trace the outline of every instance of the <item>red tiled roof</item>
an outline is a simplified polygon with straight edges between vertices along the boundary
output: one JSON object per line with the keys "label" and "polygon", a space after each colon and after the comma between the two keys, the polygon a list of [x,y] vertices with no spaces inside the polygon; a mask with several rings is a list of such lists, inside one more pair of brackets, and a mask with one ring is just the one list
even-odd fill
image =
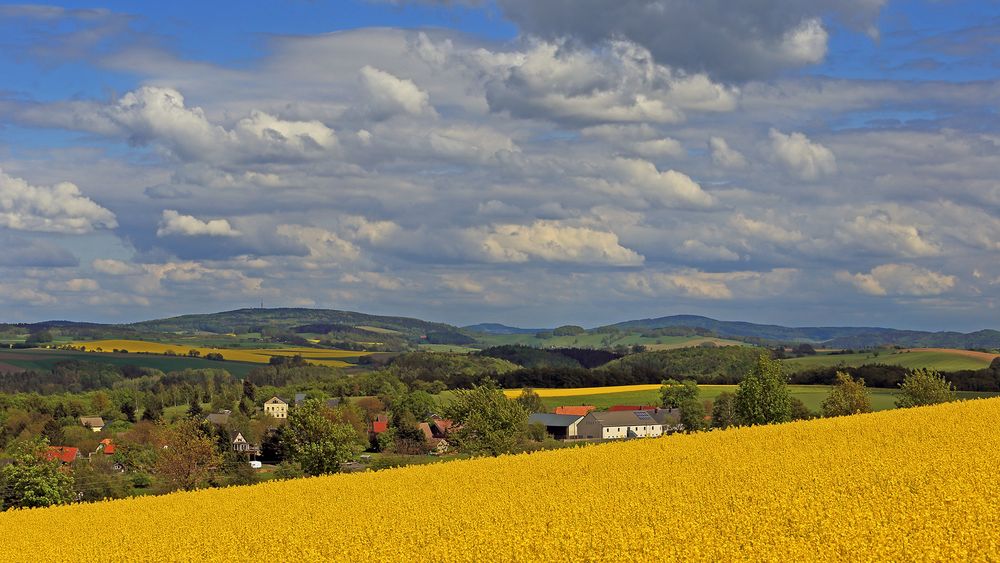
{"label": "red tiled roof", "polygon": [[110,438],[105,438],[99,443],[104,447],[98,449],[102,449],[103,453],[107,455],[112,455],[115,453],[116,447]]}
{"label": "red tiled roof", "polygon": [[47,461],[52,461],[57,460],[67,464],[72,462],[78,457],[78,448],[74,447],[54,446],[49,446],[45,455]]}
{"label": "red tiled roof", "polygon": [[581,405],[579,406],[559,406],[555,408],[554,414],[556,414],[586,416],[590,412],[596,409],[596,407],[591,405]]}
{"label": "red tiled roof", "polygon": [[441,433],[447,432],[453,425],[453,421],[446,419],[434,418],[433,423],[438,429]]}
{"label": "red tiled roof", "polygon": [[658,407],[654,405],[641,406],[627,405],[615,405],[608,408],[608,411],[612,412],[625,411],[633,411],[648,410],[652,410]]}
{"label": "red tiled roof", "polygon": [[388,422],[383,420],[375,420],[372,424],[373,433],[378,434],[385,432],[388,428]]}

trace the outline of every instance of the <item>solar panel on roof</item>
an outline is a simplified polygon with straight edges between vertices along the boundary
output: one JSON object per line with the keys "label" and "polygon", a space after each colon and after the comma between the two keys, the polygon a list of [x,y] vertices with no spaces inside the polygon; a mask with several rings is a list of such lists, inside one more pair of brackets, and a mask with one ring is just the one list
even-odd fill
{"label": "solar panel on roof", "polygon": [[644,411],[634,411],[636,416],[640,419],[643,420],[652,419],[648,412]]}

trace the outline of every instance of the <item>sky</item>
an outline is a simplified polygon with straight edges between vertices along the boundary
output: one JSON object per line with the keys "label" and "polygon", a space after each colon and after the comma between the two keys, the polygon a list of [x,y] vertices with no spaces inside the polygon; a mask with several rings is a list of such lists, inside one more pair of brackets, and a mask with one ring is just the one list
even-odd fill
{"label": "sky", "polygon": [[0,4],[0,321],[74,320],[120,322],[255,306],[319,307],[408,316],[459,324],[498,322],[520,326],[599,325],[630,319],[682,314],[790,325],[856,325],[937,330],[1000,329],[1000,1],[926,0],[383,0],[220,2]]}

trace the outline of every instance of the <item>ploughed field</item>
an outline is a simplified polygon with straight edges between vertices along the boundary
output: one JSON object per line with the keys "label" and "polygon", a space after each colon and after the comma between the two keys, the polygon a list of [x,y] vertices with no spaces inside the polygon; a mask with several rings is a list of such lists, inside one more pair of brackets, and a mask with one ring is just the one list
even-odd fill
{"label": "ploughed field", "polygon": [[423,561],[828,560],[997,560],[1000,556],[1000,445],[995,438],[1000,418],[1000,399],[988,399],[846,417],[638,440],[518,455],[402,468],[372,473],[342,475],[0,514],[0,551],[8,561],[101,560],[243,560],[251,552],[260,560],[355,561]]}
{"label": "ploughed field", "polygon": [[[535,389],[545,405],[551,408],[568,405],[592,405],[602,409],[615,405],[655,405],[659,403],[659,390],[661,386],[657,385],[637,385],[560,389]],[[823,401],[829,394],[831,387],[820,385],[788,385],[792,397],[798,398],[812,411],[819,412]],[[897,389],[869,388],[873,410],[883,410],[895,408],[895,402],[899,393]],[[713,400],[724,392],[736,393],[737,385],[699,385],[699,400]],[[981,392],[957,392],[958,397],[966,399],[992,397],[997,393]],[[515,397],[522,393],[520,389],[504,391],[508,396]]]}

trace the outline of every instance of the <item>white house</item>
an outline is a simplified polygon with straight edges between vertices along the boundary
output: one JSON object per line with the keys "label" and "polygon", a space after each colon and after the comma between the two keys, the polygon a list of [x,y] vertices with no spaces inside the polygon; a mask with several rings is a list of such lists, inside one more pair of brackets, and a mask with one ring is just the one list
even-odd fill
{"label": "white house", "polygon": [[264,412],[277,419],[283,419],[287,418],[288,412],[288,403],[276,396],[274,396],[266,401],[263,408]]}

